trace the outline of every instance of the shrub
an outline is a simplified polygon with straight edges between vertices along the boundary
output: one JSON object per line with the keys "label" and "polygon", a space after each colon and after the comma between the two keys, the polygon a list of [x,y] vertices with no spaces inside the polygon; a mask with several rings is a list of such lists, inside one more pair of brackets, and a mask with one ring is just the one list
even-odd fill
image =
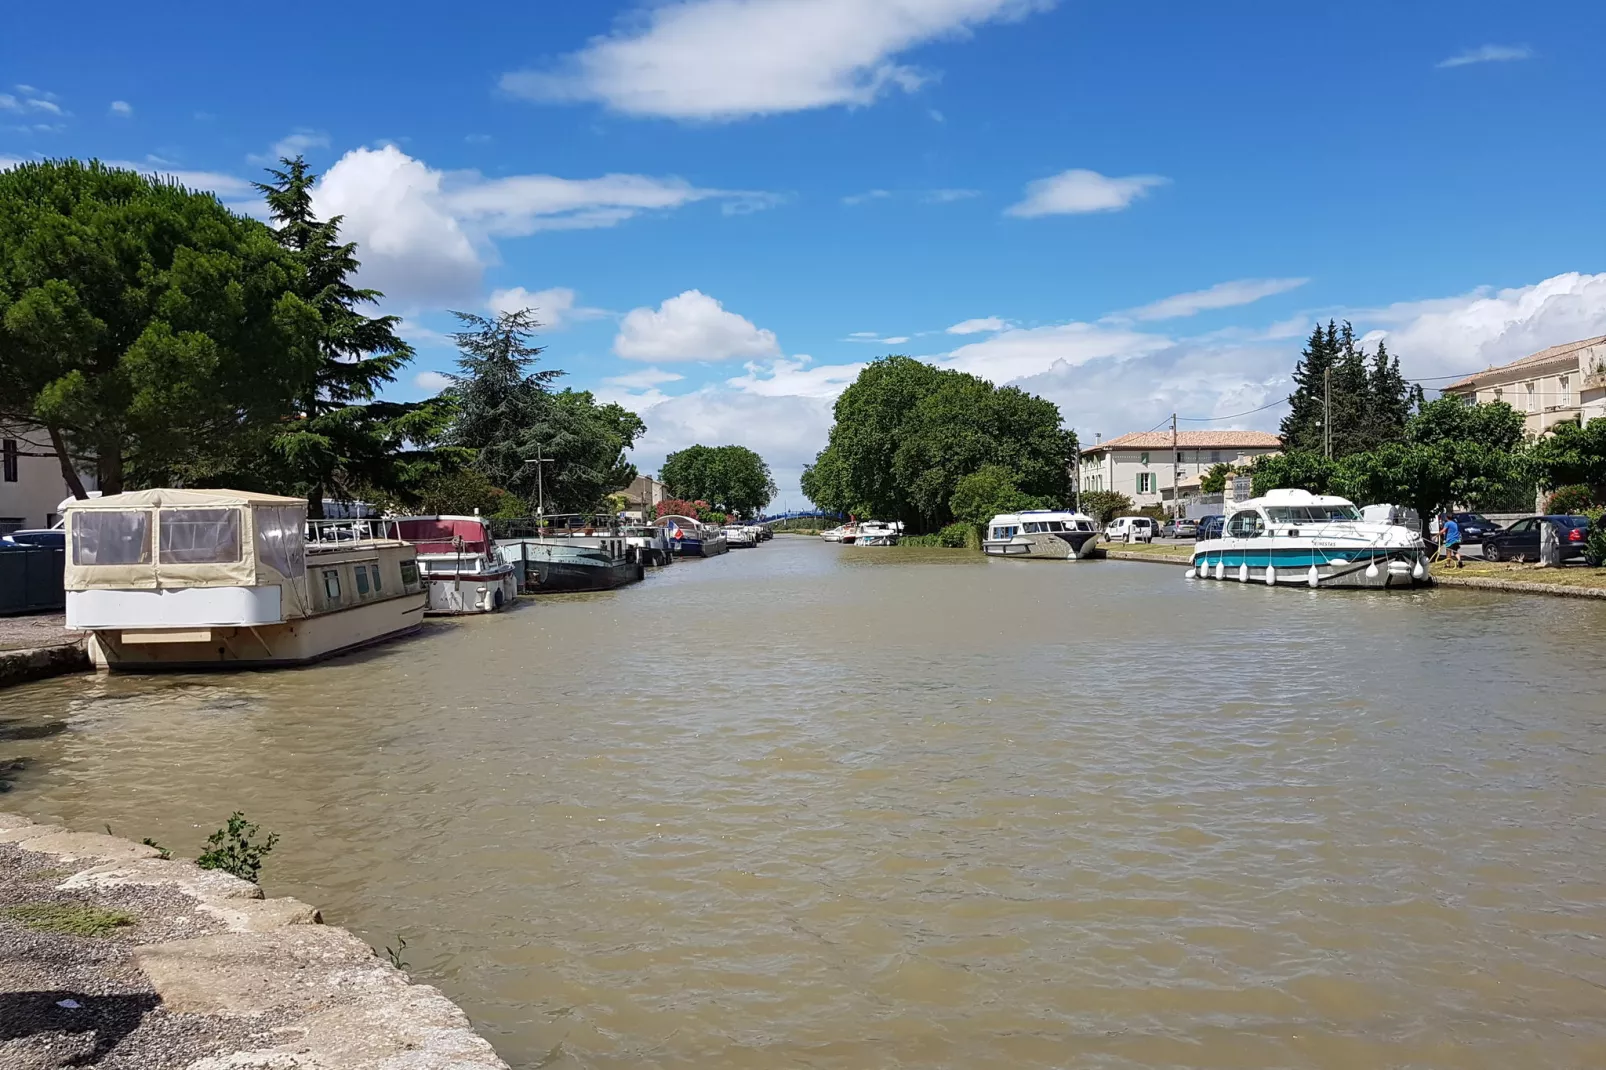
{"label": "shrub", "polygon": [[1586,563],[1593,567],[1600,567],[1606,563],[1606,509],[1596,509],[1588,512],[1590,522],[1584,554]]}
{"label": "shrub", "polygon": [[1115,491],[1089,491],[1081,493],[1081,508],[1083,512],[1093,517],[1102,525],[1106,525],[1117,516],[1130,514],[1133,508],[1133,501],[1125,495]]}
{"label": "shrub", "polygon": [[253,883],[257,882],[263,858],[273,849],[279,838],[277,834],[271,832],[261,841],[255,840],[260,827],[247,821],[241,811],[231,815],[226,825],[208,837],[208,849],[197,858],[196,863],[200,868],[220,870]]}
{"label": "shrub", "polygon": [[962,522],[957,522],[941,528],[936,534],[938,541],[937,545],[949,548],[964,548],[973,544],[976,540],[976,528],[972,525]]}
{"label": "shrub", "polygon": [[1546,501],[1545,509],[1548,514],[1586,514],[1593,510],[1596,505],[1589,487],[1581,484],[1558,487]]}

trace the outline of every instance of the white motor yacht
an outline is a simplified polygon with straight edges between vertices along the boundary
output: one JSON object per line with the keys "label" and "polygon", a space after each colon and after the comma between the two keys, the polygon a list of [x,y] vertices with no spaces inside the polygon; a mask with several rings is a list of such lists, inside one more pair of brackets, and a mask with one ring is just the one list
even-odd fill
{"label": "white motor yacht", "polygon": [[1098,548],[1099,528],[1095,518],[1078,512],[1059,510],[1029,510],[1014,514],[1001,514],[990,519],[982,549],[987,556],[1032,559],[1078,560],[1091,556],[1102,556],[1103,551]]}
{"label": "white motor yacht", "polygon": [[901,537],[902,524],[898,522],[886,522],[870,520],[850,525],[841,540],[844,544],[862,546],[895,546]]}
{"label": "white motor yacht", "polygon": [[1364,521],[1353,503],[1341,497],[1315,495],[1305,490],[1280,489],[1237,505],[1225,520],[1221,537],[1195,543],[1189,577],[1325,587],[1408,588],[1432,583],[1427,549],[1420,533],[1400,525]]}
{"label": "white motor yacht", "polygon": [[745,548],[752,548],[757,546],[757,538],[748,526],[737,524],[723,526],[723,531],[727,545],[730,549]]}

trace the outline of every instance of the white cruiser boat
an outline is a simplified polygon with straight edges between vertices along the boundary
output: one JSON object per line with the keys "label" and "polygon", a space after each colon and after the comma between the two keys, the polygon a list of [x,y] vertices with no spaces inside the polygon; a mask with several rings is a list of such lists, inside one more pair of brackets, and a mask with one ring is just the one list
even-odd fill
{"label": "white cruiser boat", "polygon": [[89,633],[88,654],[99,669],[143,671],[174,669],[262,667],[305,663],[387,639],[419,628],[428,601],[412,544],[388,536],[384,521],[332,521],[309,541],[304,499],[238,491],[153,489],[72,502],[64,509],[67,545],[64,575],[67,627]]}
{"label": "white cruiser boat", "polygon": [[429,596],[428,611],[429,615],[457,615],[493,612],[513,603],[519,590],[515,566],[497,555],[487,521],[478,516],[433,515],[401,517],[393,520],[396,536],[415,545]]}
{"label": "white cruiser boat", "polygon": [[844,536],[848,529],[849,525],[840,525],[834,528],[823,531],[820,534],[821,539],[827,542],[839,543],[843,541]]}
{"label": "white cruiser boat", "polygon": [[1188,577],[1324,587],[1407,588],[1431,583],[1428,551],[1420,534],[1404,526],[1364,521],[1353,503],[1341,497],[1314,495],[1304,490],[1282,489],[1237,505],[1224,522],[1222,537],[1196,542]]}
{"label": "white cruiser boat", "polygon": [[845,529],[840,540],[844,545],[871,546],[892,546],[897,544],[901,537],[902,527],[901,522],[884,522],[871,520],[848,525]]}
{"label": "white cruiser boat", "polygon": [[1098,522],[1090,516],[1078,512],[1058,510],[1029,510],[1014,514],[999,514],[989,522],[982,550],[988,556],[1036,559],[1078,560],[1104,553],[1096,544],[1100,534]]}
{"label": "white cruiser boat", "polygon": [[749,526],[743,525],[727,525],[722,528],[729,549],[744,548],[752,548],[758,545],[757,537]]}

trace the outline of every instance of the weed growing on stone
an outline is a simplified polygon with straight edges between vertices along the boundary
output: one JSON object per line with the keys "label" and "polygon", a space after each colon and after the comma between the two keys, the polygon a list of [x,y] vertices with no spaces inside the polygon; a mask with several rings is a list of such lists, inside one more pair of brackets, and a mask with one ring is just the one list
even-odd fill
{"label": "weed growing on stone", "polygon": [[409,969],[409,964],[403,959],[403,953],[408,945],[404,936],[398,933],[397,938],[398,946],[394,949],[388,946],[385,948],[386,954],[392,966],[399,970],[405,971]]}
{"label": "weed growing on stone", "polygon": [[4,914],[35,931],[92,938],[107,936],[117,928],[134,924],[137,920],[134,915],[122,911],[106,910],[82,904],[32,903],[4,909]]}
{"label": "weed growing on stone", "polygon": [[276,833],[268,833],[265,838],[258,840],[259,826],[247,821],[243,813],[236,810],[225,825],[207,838],[208,849],[195,860],[199,868],[219,870],[254,883],[258,881],[262,860],[273,849],[279,838]]}
{"label": "weed growing on stone", "polygon": [[153,838],[146,837],[141,840],[142,844],[155,848],[159,853],[160,860],[171,860],[172,856],[171,852],[166,848],[156,842]]}

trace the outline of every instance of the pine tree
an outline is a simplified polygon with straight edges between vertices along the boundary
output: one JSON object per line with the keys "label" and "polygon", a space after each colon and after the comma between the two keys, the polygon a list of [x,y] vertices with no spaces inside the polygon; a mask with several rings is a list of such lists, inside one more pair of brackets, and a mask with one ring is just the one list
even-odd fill
{"label": "pine tree", "polygon": [[1293,373],[1295,389],[1290,398],[1290,413],[1281,421],[1280,432],[1286,450],[1300,450],[1322,453],[1324,448],[1324,396],[1326,381],[1336,362],[1339,343],[1336,324],[1331,320],[1324,331],[1320,323],[1314,327]]}
{"label": "pine tree", "polygon": [[1316,326],[1293,373],[1296,389],[1290,397],[1290,412],[1280,425],[1285,449],[1309,451],[1338,458],[1404,439],[1407,419],[1422,405],[1422,389],[1405,382],[1397,361],[1380,340],[1377,352],[1369,356],[1348,322],[1340,325],[1331,320],[1326,327]]}
{"label": "pine tree", "polygon": [[322,517],[325,491],[385,483],[388,457],[398,440],[430,423],[418,420],[417,406],[366,406],[413,356],[413,349],[396,334],[399,316],[365,316],[361,307],[377,304],[383,293],[355,286],[351,281],[359,269],[355,243],[338,240],[342,216],[319,221],[313,213],[311,194],[316,178],[301,156],[280,159],[284,169],[269,169],[273,182],[253,184],[264,194],[281,245],[293,252],[302,269],[297,295],[317,312],[322,322],[319,368],[302,390],[295,424],[278,436],[275,445],[290,467],[283,482],[309,499],[309,516]]}

